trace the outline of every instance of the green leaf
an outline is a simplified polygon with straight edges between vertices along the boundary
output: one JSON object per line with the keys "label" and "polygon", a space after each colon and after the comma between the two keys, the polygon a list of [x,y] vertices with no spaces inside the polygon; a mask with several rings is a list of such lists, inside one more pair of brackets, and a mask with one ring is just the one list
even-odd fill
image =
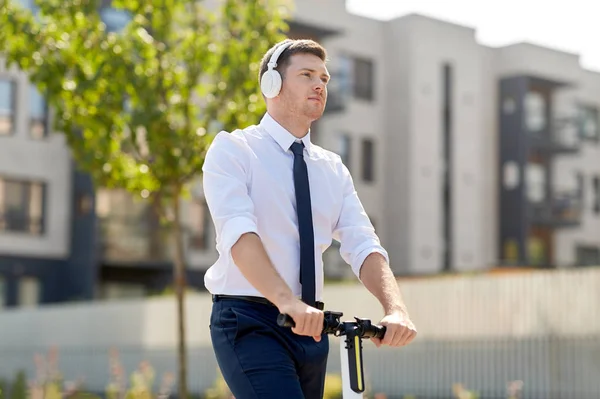
{"label": "green leaf", "polygon": [[[14,64],[28,73],[31,80],[46,96],[48,102],[57,112],[56,128],[64,133],[79,165],[93,176],[97,185],[125,188],[136,194],[145,189],[154,192],[189,183],[200,172],[206,150],[217,127],[228,130],[256,122],[264,111],[263,101],[257,101],[256,67],[265,51],[274,43],[284,38],[287,2],[271,0],[224,0],[220,9],[209,9],[197,1],[113,1],[113,8],[127,11],[132,19],[120,33],[107,32],[99,14],[99,2],[91,0],[54,0],[41,2],[38,16],[8,0],[0,0],[0,51],[6,55],[8,64]],[[145,173],[138,172],[143,164],[149,168]]]}

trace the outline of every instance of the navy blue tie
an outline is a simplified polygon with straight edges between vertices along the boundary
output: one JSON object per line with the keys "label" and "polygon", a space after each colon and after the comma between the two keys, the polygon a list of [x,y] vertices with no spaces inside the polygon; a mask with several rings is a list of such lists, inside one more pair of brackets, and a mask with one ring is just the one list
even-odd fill
{"label": "navy blue tie", "polygon": [[315,277],[314,234],[309,184],[307,166],[303,157],[303,152],[304,146],[302,142],[294,142],[290,147],[294,155],[294,161],[293,168],[296,203],[299,230],[300,244],[300,282],[302,286],[302,300],[307,304],[311,306],[315,306],[315,288],[316,290]]}

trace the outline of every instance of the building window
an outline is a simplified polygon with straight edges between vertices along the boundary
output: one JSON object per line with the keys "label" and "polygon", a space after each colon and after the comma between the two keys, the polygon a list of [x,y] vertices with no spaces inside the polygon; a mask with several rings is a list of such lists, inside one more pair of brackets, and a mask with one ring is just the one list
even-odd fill
{"label": "building window", "polygon": [[30,98],[30,134],[33,139],[44,139],[48,134],[48,107],[46,101],[35,85],[31,84],[29,92]]}
{"label": "building window", "polygon": [[600,141],[599,117],[597,108],[590,106],[582,106],[580,109],[580,117],[581,138],[585,140],[594,141]]}
{"label": "building window", "polygon": [[13,134],[15,130],[15,99],[16,85],[14,81],[6,78],[0,78],[0,136]]}
{"label": "building window", "polygon": [[337,86],[339,93],[343,96],[350,95],[357,99],[370,100],[374,100],[374,66],[371,60],[342,53],[339,57],[338,75],[334,77],[337,79]]}
{"label": "building window", "polygon": [[374,96],[374,71],[373,62],[367,59],[355,58],[353,66],[354,86],[354,96],[357,98],[367,100],[373,100]]}
{"label": "building window", "polygon": [[530,203],[542,203],[546,197],[546,171],[543,165],[535,163],[529,162],[526,167],[527,193],[527,197]]}
{"label": "building window", "polygon": [[350,56],[342,54],[339,58],[339,64],[338,69],[337,76],[332,76],[332,80],[328,87],[331,88],[331,86],[335,81],[338,90],[342,96],[352,96],[354,84],[353,83],[354,78],[353,77],[353,60]]}
{"label": "building window", "polygon": [[191,203],[189,213],[189,230],[190,236],[189,243],[190,249],[203,251],[209,249],[210,229],[211,220],[208,207],[206,203],[203,199],[194,199]]}
{"label": "building window", "polygon": [[342,134],[339,136],[338,149],[338,153],[340,156],[342,161],[347,168],[351,171],[351,145],[352,141],[350,136],[346,134]]}
{"label": "building window", "polygon": [[24,233],[35,235],[42,235],[44,232],[44,214],[45,192],[45,184],[38,182],[31,182],[12,180],[0,177],[0,231],[4,231]]}
{"label": "building window", "polygon": [[374,142],[370,139],[364,139],[362,142],[362,179],[366,182],[374,182]]}
{"label": "building window", "polygon": [[516,108],[516,101],[511,97],[506,97],[503,102],[502,107],[504,114],[508,115],[512,115],[515,112]]}
{"label": "building window", "polygon": [[520,183],[520,176],[519,165],[514,161],[506,161],[503,166],[503,185],[506,190],[512,190],[518,187]]}
{"label": "building window", "polygon": [[525,120],[527,129],[531,132],[541,132],[546,126],[546,102],[544,96],[540,93],[530,91],[525,97]]}

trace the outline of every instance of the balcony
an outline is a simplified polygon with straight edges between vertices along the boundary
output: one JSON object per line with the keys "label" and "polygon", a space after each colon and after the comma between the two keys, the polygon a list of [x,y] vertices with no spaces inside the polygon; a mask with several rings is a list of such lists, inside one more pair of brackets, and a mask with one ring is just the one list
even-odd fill
{"label": "balcony", "polygon": [[[99,189],[96,194],[97,236],[97,252],[101,262],[106,266],[124,267],[133,266],[163,267],[171,264],[174,257],[173,235],[170,229],[160,223],[158,213],[153,204],[147,201],[135,200],[131,194],[123,190]],[[210,247],[213,237],[211,228],[212,224],[205,201],[195,198],[190,201],[185,201],[182,205],[182,231],[184,252],[188,255],[199,256],[206,254]]]}
{"label": "balcony", "polygon": [[529,141],[531,149],[538,150],[545,153],[561,154],[569,154],[576,153],[580,150],[581,138],[581,133],[580,120],[576,118],[562,118],[560,119],[554,119],[552,124],[548,127],[542,130],[533,131],[529,129]]}
{"label": "balcony", "polygon": [[532,223],[539,226],[558,227],[569,227],[579,225],[581,221],[582,209],[582,192],[579,188],[574,190],[562,190],[553,192],[550,196],[541,201],[529,201],[529,211]]}
{"label": "balcony", "polygon": [[158,222],[148,217],[107,216],[99,219],[99,253],[103,263],[124,265],[153,264],[163,264],[169,262],[171,258],[170,253],[169,232],[160,226]]}
{"label": "balcony", "polygon": [[[120,266],[127,266],[144,265],[149,266],[156,265],[163,266],[172,262],[174,255],[172,242],[173,236],[171,232],[152,218],[113,216],[100,218],[98,224],[99,232],[99,252],[101,260],[106,264]],[[190,251],[199,254],[205,253],[210,247],[210,237],[207,226],[202,230],[194,229],[184,223],[182,229],[184,250],[187,255]],[[208,224],[209,219],[201,219]]]}

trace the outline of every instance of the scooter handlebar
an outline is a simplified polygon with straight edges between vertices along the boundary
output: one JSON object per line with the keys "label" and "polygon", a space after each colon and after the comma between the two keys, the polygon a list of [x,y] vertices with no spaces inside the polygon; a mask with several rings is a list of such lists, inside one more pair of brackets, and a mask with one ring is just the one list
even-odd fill
{"label": "scooter handlebar", "polygon": [[386,328],[385,326],[374,324],[373,325],[369,319],[363,319],[355,318],[357,322],[358,326],[360,330],[359,335],[363,338],[377,338],[381,339],[385,336]]}
{"label": "scooter handlebar", "polygon": [[[371,338],[373,337],[381,339],[384,337],[386,330],[385,326],[374,324],[368,319],[355,318],[356,322],[350,324],[356,325],[358,331],[358,335],[362,338]],[[330,334],[339,334],[344,332],[345,326],[339,319],[343,314],[339,312],[324,311],[325,315],[323,324],[323,333]],[[291,328],[295,326],[295,323],[291,316],[287,314],[279,314],[277,318],[278,326]]]}

